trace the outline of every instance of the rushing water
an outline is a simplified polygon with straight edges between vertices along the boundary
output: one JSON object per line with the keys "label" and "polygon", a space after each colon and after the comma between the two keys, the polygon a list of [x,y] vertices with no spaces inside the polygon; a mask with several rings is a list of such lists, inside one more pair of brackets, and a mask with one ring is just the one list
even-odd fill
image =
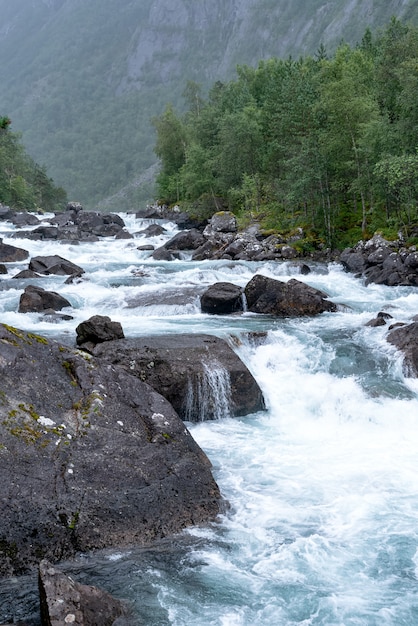
{"label": "rushing water", "polygon": [[[216,480],[230,507],[215,525],[190,530],[151,549],[83,555],[66,568],[82,582],[101,585],[116,595],[130,600],[137,616],[133,623],[154,626],[412,626],[418,622],[418,381],[403,377],[400,356],[385,340],[387,327],[370,328],[364,324],[382,310],[389,312],[396,321],[407,321],[418,312],[418,289],[368,285],[343,272],[339,265],[312,266],[313,272],[301,278],[297,265],[289,263],[193,262],[186,257],[175,262],[156,262],[136,247],[147,242],[159,245],[176,232],[172,223],[164,236],[71,245],[9,238],[15,227],[9,224],[0,224],[4,242],[26,248],[32,254],[58,254],[84,267],[88,280],[66,286],[64,277],[46,277],[34,282],[11,279],[26,263],[12,264],[8,276],[0,276],[0,321],[48,335],[73,346],[77,324],[94,314],[106,314],[122,324],[126,336],[187,332],[207,332],[226,338],[253,372],[264,392],[268,411],[243,418],[230,418],[223,372],[212,367],[193,401],[200,397],[202,419],[206,394],[215,386],[219,391],[218,420],[189,425],[192,434],[211,459]],[[228,281],[244,286],[256,272],[283,280],[295,277],[327,292],[341,310],[309,319],[280,319],[256,315],[210,316],[199,313],[199,293],[213,282]],[[26,283],[36,284],[62,294],[73,304],[73,320],[57,322],[36,314],[17,314],[18,300]],[[24,582],[12,579],[0,585],[0,622],[36,612],[35,583],[31,578]],[[122,215],[133,234],[146,226],[132,216]],[[247,331],[262,331],[268,335],[261,344]]]}

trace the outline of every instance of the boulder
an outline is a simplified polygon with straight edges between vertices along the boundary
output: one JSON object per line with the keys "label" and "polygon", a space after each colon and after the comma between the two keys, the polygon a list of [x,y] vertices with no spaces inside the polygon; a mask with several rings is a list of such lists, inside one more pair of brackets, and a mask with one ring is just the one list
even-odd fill
{"label": "boulder", "polygon": [[208,224],[205,228],[203,232],[206,237],[209,237],[215,233],[236,233],[238,229],[237,226],[237,221],[235,216],[232,212],[228,211],[219,211],[213,215],[210,219]]}
{"label": "boulder", "polygon": [[14,279],[25,279],[42,278],[45,276],[43,275],[38,274],[32,270],[27,269],[21,271],[12,277]]}
{"label": "boulder", "polygon": [[127,621],[122,621],[118,618],[128,617],[127,607],[119,600],[115,598],[105,591],[95,587],[78,583],[45,560],[40,562],[38,579],[39,585],[41,615],[42,623],[51,626],[61,626],[72,623],[78,626],[112,626],[116,623],[128,625]]}
{"label": "boulder", "polygon": [[0,262],[6,263],[9,262],[19,262],[24,260],[29,257],[29,252],[23,249],[3,243],[1,238],[0,241]]}
{"label": "boulder", "polygon": [[249,281],[244,290],[248,310],[255,313],[275,315],[283,317],[292,316],[307,316],[316,315],[325,312],[333,312],[337,311],[337,306],[327,299],[327,294],[304,283],[295,279],[291,279],[287,282],[280,281],[258,274]]}
{"label": "boulder", "polygon": [[20,297],[18,313],[39,312],[49,309],[56,311],[59,311],[66,307],[71,307],[71,303],[66,298],[55,292],[46,290],[38,286],[28,285]]}
{"label": "boulder", "polygon": [[189,421],[196,421],[214,419],[224,416],[239,416],[265,409],[263,395],[256,381],[245,365],[227,343],[222,339],[208,335],[189,334],[185,335],[144,337],[99,343],[92,352],[96,357],[121,366],[150,385],[170,402],[182,418]]}
{"label": "boulder", "polygon": [[39,235],[41,240],[52,240],[57,239],[58,235],[58,228],[55,226],[51,226],[41,225],[32,231],[32,234]]}
{"label": "boulder", "polygon": [[89,348],[93,347],[98,343],[124,338],[123,328],[119,322],[111,321],[110,317],[106,316],[96,315],[78,325],[76,329],[77,338],[76,339],[76,343],[81,346],[88,344]]}
{"label": "boulder", "polygon": [[418,377],[418,321],[414,321],[413,323],[396,328],[387,334],[387,341],[393,345],[404,354],[403,368],[404,372],[407,377]]}
{"label": "boulder", "polygon": [[0,375],[1,381],[0,462],[2,515],[0,539],[0,576],[20,575],[46,559],[54,563],[94,549],[150,545],[153,540],[171,536],[188,526],[214,520],[220,511],[221,501],[219,490],[212,476],[210,463],[170,404],[149,386],[124,369],[96,359],[79,350],[72,349],[39,335],[0,324]]}
{"label": "boulder", "polygon": [[0,274],[4,275],[8,273],[7,267],[2,263],[0,263]]}
{"label": "boulder", "polygon": [[201,308],[202,312],[212,314],[228,314],[243,310],[243,289],[240,287],[234,284],[226,282],[219,282],[211,286],[204,292],[200,298]]}
{"label": "boulder", "polygon": [[136,234],[141,235],[148,237],[150,237],[159,236],[163,234],[168,231],[165,228],[159,224],[153,223],[155,224],[151,224],[146,228],[137,232]]}
{"label": "boulder", "polygon": [[25,211],[23,212],[18,212],[11,215],[10,220],[15,226],[34,225],[39,224],[39,219],[32,213]]}
{"label": "boulder", "polygon": [[58,255],[51,255],[49,256],[39,256],[31,258],[29,265],[29,269],[37,273],[47,275],[51,274],[58,275],[80,275],[85,272],[82,268]]}
{"label": "boulder", "polygon": [[196,229],[189,229],[191,230],[182,231],[178,233],[171,239],[166,243],[165,243],[163,247],[168,250],[195,250],[205,243],[205,237]]}

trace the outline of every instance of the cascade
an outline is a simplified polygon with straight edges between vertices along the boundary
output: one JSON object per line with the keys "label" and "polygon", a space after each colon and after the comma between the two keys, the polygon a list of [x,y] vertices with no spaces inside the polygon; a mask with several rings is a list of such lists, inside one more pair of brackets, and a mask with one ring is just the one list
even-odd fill
{"label": "cascade", "polygon": [[185,404],[185,419],[188,421],[197,421],[216,420],[231,416],[231,410],[232,398],[230,377],[228,372],[217,360],[213,360],[203,364],[203,370],[192,378],[189,378]]}

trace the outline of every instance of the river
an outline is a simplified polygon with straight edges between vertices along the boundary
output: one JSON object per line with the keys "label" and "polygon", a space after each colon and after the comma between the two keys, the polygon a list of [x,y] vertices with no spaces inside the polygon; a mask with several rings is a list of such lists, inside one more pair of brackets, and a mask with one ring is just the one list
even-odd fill
{"label": "river", "polygon": [[[395,322],[408,322],[418,311],[418,288],[365,285],[338,265],[311,265],[312,273],[301,277],[297,264],[276,262],[191,261],[187,253],[178,261],[158,262],[136,247],[146,243],[160,245],[177,231],[175,224],[166,223],[167,233],[150,239],[135,233],[135,240],[106,240],[75,245],[10,238],[15,229],[10,223],[0,223],[0,234],[4,242],[27,249],[31,256],[57,254],[85,268],[87,280],[66,285],[63,277],[52,276],[33,281],[11,279],[27,262],[10,264],[8,275],[0,275],[0,322],[56,338],[69,345],[75,345],[75,326],[94,314],[108,315],[122,324],[126,337],[181,332],[207,332],[227,339],[249,367],[263,390],[268,411],[240,418],[222,417],[218,420],[187,425],[212,462],[214,476],[229,507],[214,525],[190,529],[178,537],[149,549],[82,555],[64,567],[81,582],[100,585],[132,603],[138,626],[412,626],[418,622],[418,380],[403,377],[401,356],[385,340],[388,326],[374,328],[364,325],[380,311],[389,312]],[[256,272],[282,280],[296,278],[327,292],[340,310],[313,318],[281,319],[247,313],[230,316],[211,316],[200,313],[198,296],[204,287],[223,280],[244,286]],[[28,282],[58,292],[71,302],[73,319],[56,323],[35,313],[17,314],[19,297]],[[0,622],[36,613],[36,580],[31,577],[0,583]],[[137,233],[148,224],[122,213],[129,232]],[[258,342],[259,331],[267,337]]]}

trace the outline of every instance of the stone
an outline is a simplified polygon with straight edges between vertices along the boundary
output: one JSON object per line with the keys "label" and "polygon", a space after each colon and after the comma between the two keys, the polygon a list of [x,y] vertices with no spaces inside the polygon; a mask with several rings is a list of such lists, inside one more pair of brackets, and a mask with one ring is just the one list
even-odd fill
{"label": "stone", "polygon": [[38,286],[28,285],[20,297],[18,311],[19,313],[36,312],[41,312],[47,309],[51,309],[55,311],[59,311],[66,307],[71,307],[71,303],[66,298],[55,292],[46,290]]}
{"label": "stone", "polygon": [[403,367],[404,374],[408,377],[418,378],[418,321],[415,321],[410,324],[404,325],[393,330],[387,335],[387,341],[393,345],[404,354]]}
{"label": "stone", "polygon": [[275,315],[283,317],[316,315],[325,312],[334,312],[338,309],[335,304],[327,299],[327,294],[304,283],[295,279],[291,279],[287,282],[278,281],[262,275],[256,274],[249,282],[244,290],[248,310],[255,313]]}
{"label": "stone", "polygon": [[186,231],[182,231],[178,233],[163,246],[167,250],[195,250],[205,243],[205,237],[196,229],[191,229]]}
{"label": "stone", "polygon": [[211,286],[204,292],[200,298],[201,308],[202,312],[212,314],[217,314],[221,315],[228,314],[243,310],[243,289],[240,287],[234,284],[226,282],[220,282]]}
{"label": "stone", "polygon": [[64,626],[68,624],[74,624],[78,626],[113,626],[118,619],[118,624],[129,624],[125,619],[122,623],[119,618],[128,618],[128,607],[124,603],[107,592],[94,586],[85,585],[77,582],[71,577],[60,571],[46,560],[42,560],[39,566],[38,575],[41,615],[42,623],[51,626]]}
{"label": "stone", "polygon": [[61,275],[80,275],[84,273],[83,267],[82,268],[70,261],[69,261],[58,255],[52,255],[48,256],[39,256],[31,258],[29,265],[29,269],[38,273],[48,275],[48,274]]}
{"label": "stone", "polygon": [[76,341],[77,345],[82,346],[87,343],[90,347],[102,342],[125,338],[121,324],[119,322],[111,321],[110,317],[107,316],[95,315],[78,325],[76,329],[77,336]]}
{"label": "stone", "polygon": [[13,262],[19,262],[25,260],[29,257],[29,252],[25,250],[11,245],[4,244],[0,238],[0,262],[4,263]]}
{"label": "stone", "polygon": [[45,558],[53,563],[74,557],[77,553],[112,547],[146,546],[164,537],[170,537],[189,526],[213,521],[221,510],[222,502],[218,487],[212,476],[210,463],[170,404],[161,396],[127,369],[109,363],[45,337],[0,324],[0,375],[1,381],[0,460],[2,516],[0,543],[0,576],[16,576],[27,572]]}
{"label": "stone", "polygon": [[240,416],[264,410],[265,406],[261,390],[251,373],[227,342],[215,336],[195,334],[173,335],[125,339],[98,344],[93,351],[94,357],[119,365],[150,385],[170,402],[180,416],[187,421],[199,421],[205,419],[215,419],[223,415]]}

